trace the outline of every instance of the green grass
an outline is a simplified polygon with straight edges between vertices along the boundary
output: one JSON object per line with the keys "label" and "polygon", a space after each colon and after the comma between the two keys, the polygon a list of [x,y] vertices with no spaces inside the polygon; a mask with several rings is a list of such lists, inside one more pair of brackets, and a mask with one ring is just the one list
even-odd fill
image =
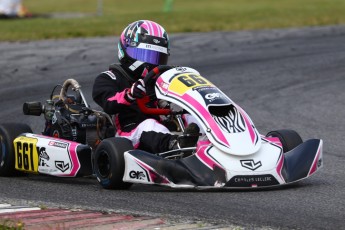
{"label": "green grass", "polygon": [[41,39],[100,36],[119,35],[127,24],[138,19],[149,19],[160,23],[170,33],[185,32],[229,31],[240,30],[296,27],[340,24],[345,23],[345,0],[212,0],[174,0],[172,12],[163,13],[164,0],[103,0],[103,16],[97,16],[97,0],[24,0],[25,5],[34,15],[49,15],[59,13],[84,13],[88,16],[80,18],[68,18],[40,17],[28,19],[6,20],[0,20],[0,41],[32,40]]}
{"label": "green grass", "polygon": [[1,220],[0,225],[0,230],[20,230],[24,229],[24,225],[21,221],[5,220]]}

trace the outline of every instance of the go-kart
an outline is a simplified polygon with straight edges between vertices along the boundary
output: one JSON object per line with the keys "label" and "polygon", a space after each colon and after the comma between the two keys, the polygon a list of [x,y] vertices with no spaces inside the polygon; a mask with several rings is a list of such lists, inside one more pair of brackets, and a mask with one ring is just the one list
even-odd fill
{"label": "go-kart", "polygon": [[[18,172],[31,172],[59,176],[70,177],[93,174],[105,189],[127,189],[134,183],[163,185],[175,188],[229,188],[240,189],[273,187],[293,183],[310,176],[323,166],[322,155],[322,139],[311,139],[303,142],[299,134],[292,130],[279,130],[273,131],[261,136],[246,112],[209,81],[192,68],[182,67],[159,66],[150,72],[144,79],[146,87],[156,93],[136,100],[143,113],[161,115],[167,117],[178,125],[177,132],[184,139],[184,123],[182,116],[187,113],[194,117],[202,131],[195,147],[181,148],[156,154],[133,148],[131,141],[125,138],[113,137],[114,130],[111,118],[107,114],[89,108],[78,84],[72,80],[66,81],[56,102],[52,96],[45,107],[36,102],[24,104],[24,113],[30,115],[45,114],[46,126],[42,135],[33,134],[29,126],[21,124],[5,124],[0,127],[1,155],[0,175],[12,175]],[[165,108],[154,108],[147,106],[152,96],[177,106],[165,106]],[[78,93],[75,97],[67,96],[66,91],[71,84]],[[77,107],[73,109],[71,104]]]}

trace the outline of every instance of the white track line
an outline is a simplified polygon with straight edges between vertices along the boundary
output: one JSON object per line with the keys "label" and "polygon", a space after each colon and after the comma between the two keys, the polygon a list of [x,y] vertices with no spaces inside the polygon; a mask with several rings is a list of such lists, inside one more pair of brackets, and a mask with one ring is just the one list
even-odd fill
{"label": "white track line", "polygon": [[9,204],[0,204],[0,213],[11,213],[25,211],[29,211],[40,210],[40,208],[36,207],[20,206],[13,206]]}

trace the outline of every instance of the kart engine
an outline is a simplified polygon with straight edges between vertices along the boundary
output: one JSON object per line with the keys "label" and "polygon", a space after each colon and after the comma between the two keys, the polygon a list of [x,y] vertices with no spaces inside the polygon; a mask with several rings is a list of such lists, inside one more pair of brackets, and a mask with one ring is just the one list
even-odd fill
{"label": "kart engine", "polygon": [[80,143],[87,144],[93,148],[95,148],[102,139],[115,135],[115,131],[110,116],[103,112],[94,110],[88,107],[80,89],[77,91],[76,95],[66,95],[66,92],[69,85],[65,87],[66,81],[62,89],[64,96],[58,95],[53,96],[53,92],[49,99],[43,104],[40,102],[25,102],[23,105],[23,111],[25,115],[39,116],[44,113],[45,121],[45,126],[42,134],[48,136],[73,141]]}

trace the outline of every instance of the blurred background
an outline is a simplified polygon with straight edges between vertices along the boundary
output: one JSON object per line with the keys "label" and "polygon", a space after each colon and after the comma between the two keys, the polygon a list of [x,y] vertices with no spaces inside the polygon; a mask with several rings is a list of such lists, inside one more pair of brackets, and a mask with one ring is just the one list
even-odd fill
{"label": "blurred background", "polygon": [[[345,23],[345,0],[230,0],[217,0],[213,1],[205,0],[57,0],[21,0],[24,11],[20,17],[8,19],[0,19],[0,40],[5,41],[30,40],[60,38],[105,36],[118,35],[128,23],[141,19],[147,19],[159,22],[169,33],[186,32],[231,31],[254,29],[280,28],[325,25],[332,25]],[[11,1],[15,2],[19,0],[0,0],[0,2]]]}

